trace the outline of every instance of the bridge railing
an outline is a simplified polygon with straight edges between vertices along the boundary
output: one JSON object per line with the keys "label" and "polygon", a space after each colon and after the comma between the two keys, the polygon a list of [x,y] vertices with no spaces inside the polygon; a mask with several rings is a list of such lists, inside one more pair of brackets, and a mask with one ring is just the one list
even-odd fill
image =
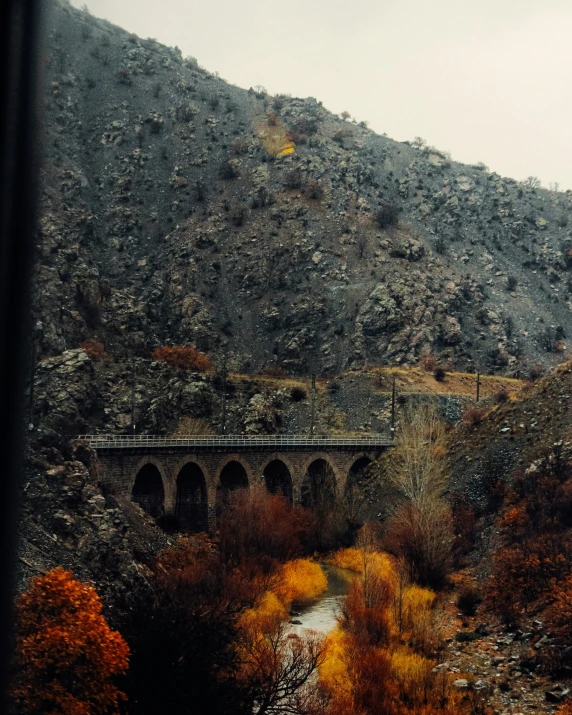
{"label": "bridge railing", "polygon": [[151,447],[221,447],[263,447],[267,446],[278,447],[285,446],[296,447],[312,446],[319,447],[380,447],[392,444],[391,436],[385,435],[378,435],[363,437],[333,437],[329,435],[302,436],[296,435],[282,435],[278,436],[264,435],[187,436],[173,437],[167,437],[160,435],[101,435],[78,435],[78,439],[86,440],[94,449],[117,449]]}

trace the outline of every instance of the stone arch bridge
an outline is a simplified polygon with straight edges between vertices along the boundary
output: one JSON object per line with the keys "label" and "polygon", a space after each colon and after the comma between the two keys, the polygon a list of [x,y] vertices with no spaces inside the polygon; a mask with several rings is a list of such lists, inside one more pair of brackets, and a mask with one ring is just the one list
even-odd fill
{"label": "stone arch bridge", "polygon": [[283,494],[293,503],[311,507],[319,502],[334,502],[342,497],[360,471],[392,444],[391,439],[382,435],[353,438],[321,436],[308,437],[294,436],[242,436],[188,437],[81,435],[96,451],[101,468],[103,484],[113,493],[128,496],[154,517],[172,517],[181,531],[211,531],[215,528],[217,515],[224,506],[233,490],[264,484],[270,492]]}

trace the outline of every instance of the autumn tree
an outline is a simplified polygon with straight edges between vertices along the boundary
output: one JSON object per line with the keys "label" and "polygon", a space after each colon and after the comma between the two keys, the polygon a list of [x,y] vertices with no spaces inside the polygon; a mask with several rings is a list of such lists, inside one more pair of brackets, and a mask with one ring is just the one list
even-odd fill
{"label": "autumn tree", "polygon": [[110,629],[102,613],[102,603],[93,586],[77,581],[70,572],[59,567],[35,579],[28,590],[20,596],[16,605],[16,632],[15,673],[12,695],[23,713],[31,715],[105,715],[118,712],[119,702],[126,697],[114,684],[114,677],[125,673],[128,666],[129,649],[121,634]]}
{"label": "autumn tree", "polygon": [[447,483],[447,474],[444,461],[445,449],[445,432],[444,425],[434,406],[428,403],[421,403],[408,407],[404,412],[399,423],[395,441],[395,447],[386,466],[388,479],[404,498],[417,503],[436,497],[441,497]]}
{"label": "autumn tree", "polygon": [[423,403],[408,408],[403,415],[396,438],[396,444],[384,465],[387,477],[396,490],[400,498],[400,503],[386,525],[385,547],[398,558],[404,559],[408,566],[410,578],[420,584],[435,587],[441,587],[450,567],[453,540],[451,508],[443,496],[448,480],[445,458],[446,453],[444,425],[433,405]]}
{"label": "autumn tree", "polygon": [[266,586],[251,574],[247,575],[222,563],[212,543],[206,537],[189,539],[181,539],[174,545],[164,550],[151,565],[149,577],[152,593],[141,595],[124,632],[133,652],[128,682],[131,715],[144,715],[151,712],[186,713],[221,715],[231,712],[237,715],[251,715],[252,707],[248,690],[236,677],[240,662],[236,646],[239,639],[239,620],[242,614],[253,605]]}
{"label": "autumn tree", "polygon": [[208,372],[212,370],[212,363],[208,356],[191,346],[185,346],[176,345],[172,346],[157,347],[152,354],[152,360],[163,361],[170,365],[183,369],[194,370],[201,372]]}
{"label": "autumn tree", "polygon": [[291,713],[293,715],[314,715],[324,712],[323,703],[315,684],[315,676],[318,668],[322,665],[325,655],[324,638],[315,633],[309,632],[301,636],[290,632],[282,620],[276,618],[266,622],[265,626],[262,630],[255,627],[245,628],[242,634],[242,643],[239,651],[241,662],[238,676],[250,693],[257,715],[275,715]]}
{"label": "autumn tree", "polygon": [[263,487],[249,489],[237,490],[230,495],[230,501],[226,509],[222,512],[219,522],[220,545],[221,555],[225,562],[239,565],[250,559],[255,559],[268,570],[272,567],[272,562],[283,562],[301,555],[314,527],[315,519],[309,511],[300,507],[293,507],[285,497],[271,494]]}
{"label": "autumn tree", "polygon": [[572,480],[571,467],[564,458],[562,444],[556,444],[524,472],[516,475],[511,486],[506,491],[499,524],[502,541],[494,555],[492,572],[485,589],[485,606],[496,612],[505,622],[515,625],[534,602],[542,596],[553,596],[554,588],[559,586],[572,570]]}

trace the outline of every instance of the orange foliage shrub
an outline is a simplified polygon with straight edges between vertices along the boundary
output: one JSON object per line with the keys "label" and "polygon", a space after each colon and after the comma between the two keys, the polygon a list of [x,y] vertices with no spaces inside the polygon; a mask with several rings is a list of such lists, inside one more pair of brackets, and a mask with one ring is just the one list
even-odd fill
{"label": "orange foliage shrub", "polygon": [[88,340],[80,343],[80,348],[84,350],[90,359],[97,361],[104,359],[110,356],[105,352],[103,343],[98,342],[93,340]]}
{"label": "orange foliage shrub", "polygon": [[394,713],[393,701],[397,694],[397,684],[392,682],[390,675],[390,660],[386,650],[379,648],[371,648],[358,644],[351,635],[342,630],[336,630],[328,637],[324,662],[320,668],[320,684],[331,699],[328,715],[389,715]]}
{"label": "orange foliage shrub", "polygon": [[288,616],[288,611],[283,601],[278,597],[274,591],[266,591],[258,601],[253,608],[247,609],[240,617],[239,622],[240,628],[259,633],[269,632],[278,622],[285,620]]}
{"label": "orange foliage shrub", "polygon": [[351,547],[351,548],[340,549],[330,556],[327,560],[329,564],[336,568],[348,570],[358,574],[361,574],[363,570],[363,552],[359,549]]}
{"label": "orange foliage shrub", "polygon": [[399,604],[400,628],[401,637],[418,650],[425,653],[430,652],[434,643],[434,608],[436,597],[435,593],[430,590],[413,585],[403,589]]}
{"label": "orange foliage shrub", "polygon": [[553,662],[548,663],[552,671],[561,671],[564,665],[569,666],[572,656],[567,650],[572,640],[572,576],[568,576],[555,590],[553,604],[544,612],[544,620],[548,629],[555,640],[555,646],[552,650]]}
{"label": "orange foliage shrub", "polygon": [[511,489],[506,491],[505,506],[499,521],[503,543],[495,555],[492,572],[487,584],[485,594],[485,604],[500,615],[504,621],[515,625],[536,599],[552,595],[551,590],[570,574],[572,567],[572,479],[569,465],[564,462],[560,445],[556,445],[543,459],[533,465],[524,473],[515,478]]}
{"label": "orange foliage shrub", "polygon": [[209,372],[213,368],[211,360],[205,354],[190,346],[176,346],[165,346],[154,350],[152,354],[153,360],[159,360],[164,361],[171,365],[184,369],[188,369],[203,372]]}
{"label": "orange foliage shrub", "polygon": [[399,688],[400,698],[409,703],[422,703],[425,699],[425,695],[431,688],[432,683],[435,679],[431,671],[434,667],[434,662],[412,651],[408,648],[402,647],[391,652],[391,668],[393,677]]}
{"label": "orange foliage shrub", "polygon": [[239,490],[233,493],[229,505],[223,512],[219,521],[220,548],[223,561],[236,565],[243,564],[248,560],[255,560],[264,571],[271,572],[276,566],[276,562],[283,562],[300,556],[309,534],[313,529],[314,518],[309,511],[300,507],[293,507],[285,497],[270,494],[264,487]]}
{"label": "orange foliage shrub", "polygon": [[501,548],[494,556],[492,575],[487,582],[485,604],[497,613],[507,623],[513,625],[518,624],[523,613],[527,611],[528,606],[542,595],[550,586],[564,577],[570,570],[567,554],[571,552],[570,537],[565,543],[553,535],[548,534],[515,546]]}
{"label": "orange foliage shrub", "polygon": [[[330,699],[328,715],[436,715],[440,713],[455,715],[464,712],[476,712],[472,702],[462,703],[466,696],[456,692],[447,673],[435,672],[435,661],[428,657],[433,652],[438,634],[435,619],[435,593],[417,586],[403,586],[391,561],[385,554],[356,549],[344,549],[334,561],[351,567],[357,575],[351,585],[343,606],[340,627],[328,636],[324,663],[320,668],[320,684]],[[368,557],[374,557],[369,564]]]}
{"label": "orange foliage shrub", "polygon": [[34,580],[29,590],[18,599],[16,607],[16,653],[15,658],[16,674],[12,695],[25,713],[52,713],[62,715],[76,715],[117,713],[119,701],[125,699],[125,695],[114,686],[112,677],[126,673],[128,665],[129,648],[120,634],[110,629],[102,614],[102,604],[94,588],[74,579],[72,573],[59,567]]}
{"label": "orange foliage shrub", "polygon": [[285,563],[280,569],[277,576],[278,581],[275,591],[282,602],[289,605],[292,601],[308,600],[315,598],[327,589],[327,579],[320,565],[308,559],[298,559]]}
{"label": "orange foliage shrub", "polygon": [[386,549],[408,566],[410,580],[425,586],[439,588],[443,585],[450,570],[452,562],[453,526],[451,508],[441,499],[427,499],[423,504],[422,508],[412,502],[406,503],[395,512],[387,522],[384,543]]}
{"label": "orange foliage shrub", "polygon": [[153,592],[140,594],[140,601],[127,628],[132,646],[132,655],[128,681],[131,715],[146,715],[150,713],[187,713],[191,702],[194,712],[221,715],[234,712],[244,712],[244,703],[248,698],[248,688],[235,677],[242,658],[237,649],[243,638],[241,620],[248,609],[252,609],[267,588],[267,577],[251,570],[247,573],[223,563],[214,544],[205,536],[182,537],[173,545],[161,552],[155,561],[150,564]]}

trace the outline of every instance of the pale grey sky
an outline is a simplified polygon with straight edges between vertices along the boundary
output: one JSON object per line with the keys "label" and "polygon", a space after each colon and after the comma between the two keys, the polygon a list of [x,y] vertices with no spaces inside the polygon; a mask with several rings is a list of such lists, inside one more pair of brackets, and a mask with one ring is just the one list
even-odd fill
{"label": "pale grey sky", "polygon": [[[143,37],[153,37],[168,45],[180,47],[184,56],[193,56],[208,70],[243,88],[263,84],[270,92],[315,97],[336,114],[346,110],[359,120],[367,120],[371,128],[400,141],[422,135],[431,145],[450,151],[455,160],[471,163],[482,161],[498,173],[520,179],[537,175],[546,186],[557,181],[561,189],[572,189],[572,0],[418,0],[287,0],[87,0],[91,12]],[[79,7],[86,0],[72,0]]]}

